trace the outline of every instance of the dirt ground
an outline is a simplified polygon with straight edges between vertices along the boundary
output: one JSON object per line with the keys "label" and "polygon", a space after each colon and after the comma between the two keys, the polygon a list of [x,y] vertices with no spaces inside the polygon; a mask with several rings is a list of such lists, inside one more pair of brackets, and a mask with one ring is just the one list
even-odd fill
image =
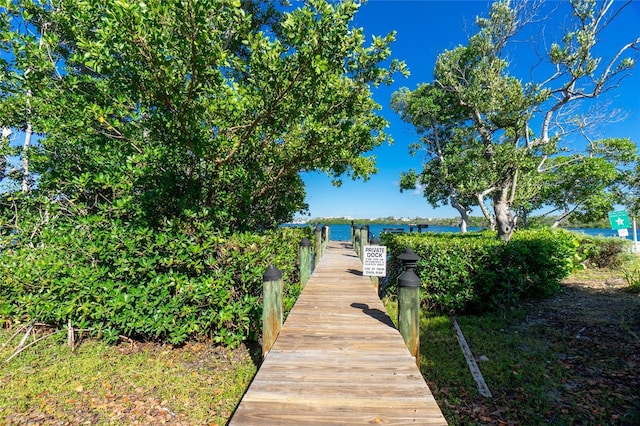
{"label": "dirt ground", "polygon": [[558,396],[555,400],[556,410],[577,411],[578,424],[640,425],[640,295],[626,291],[627,282],[620,278],[608,278],[604,271],[600,278],[597,273],[586,278],[572,277],[565,282],[565,292],[555,298],[527,305],[528,322],[542,324],[554,332],[549,334],[550,338],[563,340],[567,348],[566,353],[558,354],[559,367],[566,370],[565,396]]}

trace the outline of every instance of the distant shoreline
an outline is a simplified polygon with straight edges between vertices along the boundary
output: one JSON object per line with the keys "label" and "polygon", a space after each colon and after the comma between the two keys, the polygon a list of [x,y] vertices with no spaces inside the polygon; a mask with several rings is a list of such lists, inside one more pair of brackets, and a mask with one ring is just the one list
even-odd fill
{"label": "distant shoreline", "polygon": [[[461,221],[459,217],[451,218],[396,218],[392,217],[380,218],[356,218],[344,217],[338,218],[334,217],[320,218],[297,219],[287,225],[313,225],[317,224],[332,225],[350,225],[352,222],[357,225],[361,225],[365,224],[372,225],[424,225],[456,227],[460,226]],[[604,220],[596,222],[572,222],[570,221],[559,226],[561,229],[605,229],[610,228],[608,221]],[[487,220],[483,217],[471,216],[467,224],[469,227],[482,228],[487,228]],[[536,217],[529,219],[537,224],[551,226],[555,218],[543,218]]]}
{"label": "distant shoreline", "polygon": [[[414,232],[438,233],[443,232],[451,232],[456,233],[461,231],[458,225],[441,225],[431,221],[426,228],[419,229],[414,221],[391,223],[384,221],[373,221],[369,220],[361,221],[353,219],[356,226],[366,225],[369,226],[371,235],[379,235],[384,232],[384,228],[402,228],[406,232],[412,232],[412,227]],[[291,227],[311,227],[328,225],[330,228],[331,240],[343,241],[350,240],[350,220],[346,223],[339,223],[314,219],[304,223],[299,222],[283,224],[280,226]],[[560,228],[568,231],[595,237],[599,236],[604,237],[619,237],[617,231],[613,230],[608,226],[595,227],[576,226],[573,225]],[[479,227],[469,226],[468,231],[473,232],[482,231],[486,227]],[[630,229],[628,235],[622,238],[633,241],[633,233]]]}

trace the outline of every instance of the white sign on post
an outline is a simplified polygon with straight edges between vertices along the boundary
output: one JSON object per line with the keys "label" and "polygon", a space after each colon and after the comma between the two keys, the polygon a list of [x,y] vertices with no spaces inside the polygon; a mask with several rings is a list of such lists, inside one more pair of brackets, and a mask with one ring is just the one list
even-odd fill
{"label": "white sign on post", "polygon": [[387,256],[386,252],[387,248],[386,246],[378,246],[375,245],[371,246],[364,246],[363,267],[363,276],[386,276],[386,260]]}

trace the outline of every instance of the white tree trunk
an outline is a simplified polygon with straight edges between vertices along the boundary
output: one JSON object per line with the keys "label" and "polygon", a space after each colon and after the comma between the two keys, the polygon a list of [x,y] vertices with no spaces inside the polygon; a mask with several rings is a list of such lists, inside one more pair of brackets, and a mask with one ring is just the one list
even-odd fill
{"label": "white tree trunk", "polygon": [[491,188],[478,195],[477,193],[477,198],[478,204],[484,216],[489,223],[489,228],[491,231],[495,231],[496,227],[495,215],[491,214],[484,200],[485,195],[486,196],[494,190],[494,188]]}
{"label": "white tree trunk", "polygon": [[451,206],[457,210],[461,217],[460,232],[465,233],[467,232],[469,215],[467,209],[459,203],[458,199],[453,194],[450,198],[450,202]]}

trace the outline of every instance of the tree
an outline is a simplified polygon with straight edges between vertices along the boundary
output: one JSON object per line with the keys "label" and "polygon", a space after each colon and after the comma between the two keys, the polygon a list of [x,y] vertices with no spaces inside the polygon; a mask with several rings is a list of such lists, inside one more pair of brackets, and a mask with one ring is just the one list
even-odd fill
{"label": "tree", "polygon": [[635,218],[640,218],[640,160],[636,160],[634,167],[628,169],[624,172],[618,188],[622,201],[623,206],[628,210],[630,215]]}
{"label": "tree", "polygon": [[388,59],[394,34],[376,38],[366,47],[362,30],[349,27],[359,6],[353,0],[334,4],[324,0],[310,0],[302,7],[284,12],[271,2],[224,0],[75,1],[37,2],[23,0],[4,3],[1,47],[11,55],[8,67],[12,78],[2,86],[0,126],[24,127],[25,117],[20,108],[29,98],[29,122],[40,136],[37,156],[30,161],[39,192],[61,204],[72,215],[99,210],[119,219],[155,224],[161,220],[196,212],[213,221],[221,230],[265,229],[290,219],[295,212],[304,209],[304,187],[298,172],[316,170],[327,172],[339,184],[341,177],[366,178],[375,171],[375,158],[363,154],[387,140],[385,120],[375,112],[380,108],[371,98],[370,85],[388,84],[396,71],[404,72],[404,63],[393,60],[386,69],[378,64]]}
{"label": "tree", "polygon": [[560,156],[550,159],[545,166],[549,171],[543,175],[538,196],[531,200],[535,207],[548,206],[553,207],[547,214],[560,213],[553,223],[553,227],[557,227],[571,215],[584,222],[596,221],[602,218],[604,212],[612,211],[615,204],[624,199],[618,188],[629,180],[630,165],[637,161],[636,146],[631,140],[620,138],[598,140],[597,143],[591,143],[587,148],[588,157],[576,154],[571,156]]}
{"label": "tree", "polygon": [[[433,82],[419,87],[413,92],[397,92],[395,104],[402,117],[423,132],[427,129],[426,158],[422,180],[428,182],[427,174],[446,165],[448,182],[437,178],[441,189],[434,193],[433,185],[424,186],[434,200],[443,202],[453,194],[465,193],[468,201],[473,195],[487,218],[495,221],[499,238],[509,240],[520,216],[543,204],[559,202],[560,186],[568,184],[568,179],[560,179],[566,169],[587,179],[599,179],[599,184],[563,199],[567,202],[590,207],[591,213],[605,214],[606,210],[596,209],[595,196],[617,180],[600,169],[586,166],[597,161],[616,161],[603,151],[602,160],[594,160],[592,153],[579,153],[569,134],[579,131],[586,135],[586,118],[575,114],[584,101],[597,98],[605,92],[616,88],[635,63],[635,59],[624,55],[640,48],[640,38],[623,45],[607,59],[595,57],[594,50],[602,29],[631,2],[618,5],[611,1],[570,0],[573,22],[560,41],[550,45],[545,56],[547,66],[533,70],[531,74],[548,73],[544,78],[537,78],[526,84],[509,73],[509,57],[514,39],[545,5],[541,3],[504,1],[495,2],[491,7],[488,18],[477,18],[479,31],[463,46],[441,53],[436,62]],[[432,148],[438,132],[443,145],[455,146],[446,151],[447,159]],[[427,112],[415,113],[415,105],[426,105]],[[493,213],[484,205],[486,196],[491,198]],[[473,166],[473,171],[463,173],[456,168]],[[472,188],[469,184],[469,173],[475,177]],[[621,148],[629,149],[630,144],[620,144]],[[464,138],[448,136],[464,134]]]}
{"label": "tree", "polygon": [[487,174],[477,169],[482,163],[479,159],[483,154],[472,143],[473,134],[469,130],[457,125],[461,118],[461,110],[447,107],[455,102],[435,85],[422,84],[413,93],[404,88],[393,94],[391,105],[394,110],[401,114],[403,120],[413,123],[421,137],[421,143],[412,144],[410,154],[415,155],[423,149],[430,160],[425,162],[420,173],[413,169],[401,174],[400,187],[401,191],[415,189],[419,186],[428,202],[435,208],[441,203],[447,202],[459,212],[461,218],[460,231],[466,233],[470,209],[487,186]]}

